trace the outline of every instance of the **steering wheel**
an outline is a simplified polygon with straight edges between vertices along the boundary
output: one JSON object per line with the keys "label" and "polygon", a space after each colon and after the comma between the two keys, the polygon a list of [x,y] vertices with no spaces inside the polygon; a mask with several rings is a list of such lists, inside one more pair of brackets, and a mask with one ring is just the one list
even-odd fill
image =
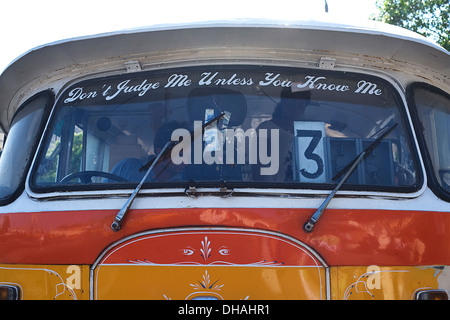
{"label": "steering wheel", "polygon": [[79,171],[81,172],[77,172],[69,174],[63,178],[60,182],[63,183],[67,183],[72,180],[79,178],[83,184],[93,183],[92,182],[91,178],[95,176],[98,177],[102,177],[114,180],[115,181],[121,182],[125,182],[129,181],[124,178],[107,172],[97,171]]}

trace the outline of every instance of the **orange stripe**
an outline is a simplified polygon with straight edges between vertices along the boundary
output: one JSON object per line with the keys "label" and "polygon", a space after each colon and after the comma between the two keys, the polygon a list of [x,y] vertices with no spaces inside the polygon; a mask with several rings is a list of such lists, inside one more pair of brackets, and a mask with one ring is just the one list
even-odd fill
{"label": "orange stripe", "polygon": [[110,244],[128,235],[147,230],[183,226],[227,226],[271,230],[289,235],[302,241],[316,249],[329,265],[419,265],[450,264],[450,215],[444,212],[400,211],[328,209],[311,234],[306,234],[302,229],[303,224],[313,213],[315,209],[266,209],[205,208],[188,209],[177,209],[130,210],[121,230],[113,233],[110,226],[116,214],[116,210],[70,211],[59,212],[13,213],[0,215],[0,263],[69,264],[92,264],[101,252]]}

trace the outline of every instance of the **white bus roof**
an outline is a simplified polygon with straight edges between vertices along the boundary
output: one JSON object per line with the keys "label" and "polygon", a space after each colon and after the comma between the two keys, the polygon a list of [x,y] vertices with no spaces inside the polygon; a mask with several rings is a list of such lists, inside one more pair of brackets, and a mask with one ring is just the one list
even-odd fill
{"label": "white bus roof", "polygon": [[372,21],[357,25],[318,20],[280,21],[232,20],[146,27],[64,40],[40,46],[27,52],[12,62],[0,76],[0,126],[7,132],[14,113],[23,101],[38,91],[55,87],[55,83],[61,85],[79,77],[94,73],[120,70],[127,61],[134,60],[139,61],[143,68],[163,66],[169,63],[174,63],[187,65],[201,61],[214,63],[226,61],[237,63],[255,61],[263,63],[282,63],[308,67],[316,66],[319,58],[323,56],[336,59],[336,64],[365,68],[380,69],[386,72],[404,72],[412,74],[446,89],[450,89],[450,53],[422,36],[404,29]]}

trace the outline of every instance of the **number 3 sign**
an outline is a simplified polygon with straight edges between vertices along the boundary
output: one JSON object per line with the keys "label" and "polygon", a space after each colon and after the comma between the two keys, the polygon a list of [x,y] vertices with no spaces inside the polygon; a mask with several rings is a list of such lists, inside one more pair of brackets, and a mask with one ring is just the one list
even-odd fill
{"label": "number 3 sign", "polygon": [[295,162],[294,179],[301,182],[307,182],[322,183],[326,182],[325,153],[325,122],[317,122],[295,121],[294,124],[294,130],[295,136],[294,140]]}

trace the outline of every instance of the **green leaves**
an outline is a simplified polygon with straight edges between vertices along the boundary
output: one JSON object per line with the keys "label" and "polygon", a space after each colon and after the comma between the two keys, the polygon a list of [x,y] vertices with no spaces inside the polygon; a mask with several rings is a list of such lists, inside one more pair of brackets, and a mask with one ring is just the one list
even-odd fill
{"label": "green leaves", "polygon": [[446,49],[450,51],[450,42],[449,35],[450,31],[449,16],[450,4],[448,0],[377,0],[377,6],[379,10],[379,14],[376,20],[399,26],[411,30],[427,37],[439,44]]}

